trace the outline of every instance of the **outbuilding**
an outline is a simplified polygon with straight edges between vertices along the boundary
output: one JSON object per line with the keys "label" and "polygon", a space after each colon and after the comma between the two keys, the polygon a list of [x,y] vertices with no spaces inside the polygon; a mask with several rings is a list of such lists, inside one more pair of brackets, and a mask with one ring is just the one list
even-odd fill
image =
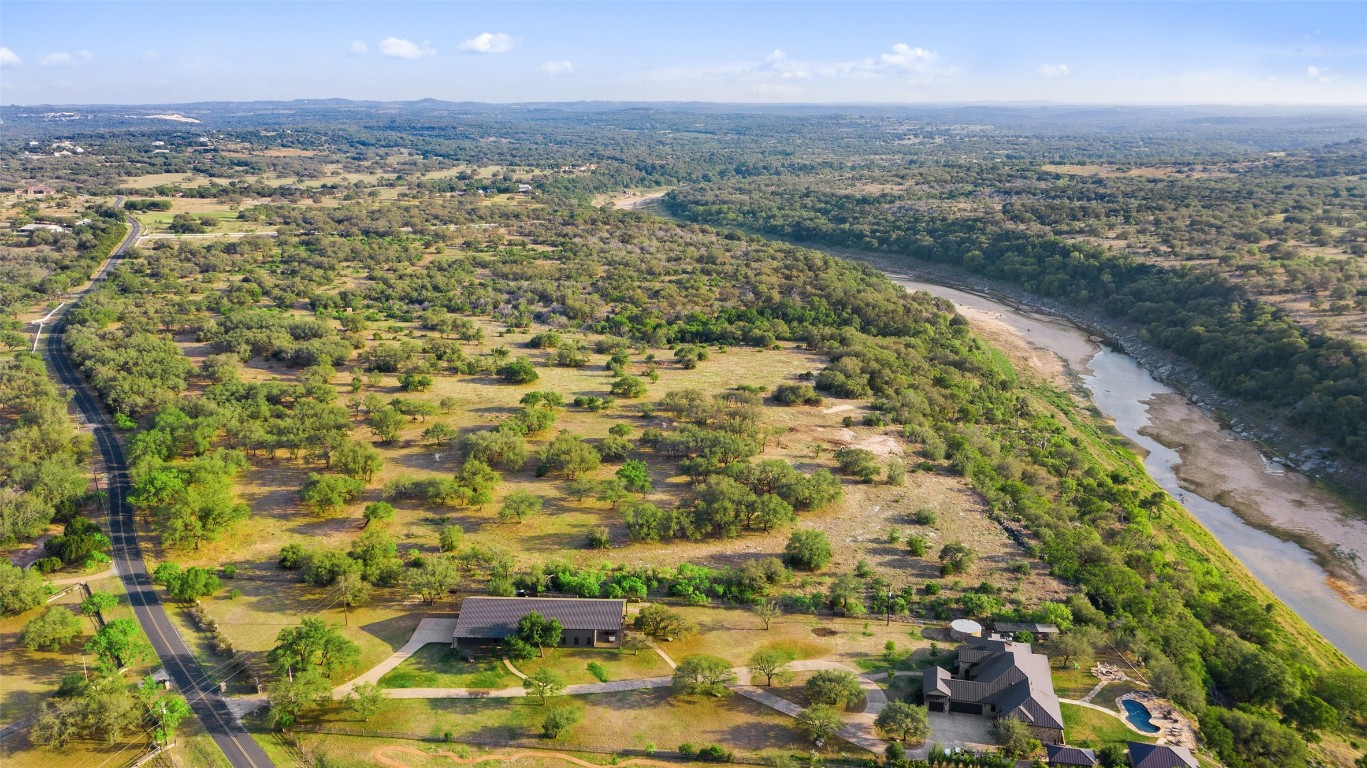
{"label": "outbuilding", "polygon": [[961,641],[965,641],[971,638],[981,637],[983,632],[983,627],[979,622],[969,619],[959,619],[952,622],[950,626],[950,632],[951,638]]}

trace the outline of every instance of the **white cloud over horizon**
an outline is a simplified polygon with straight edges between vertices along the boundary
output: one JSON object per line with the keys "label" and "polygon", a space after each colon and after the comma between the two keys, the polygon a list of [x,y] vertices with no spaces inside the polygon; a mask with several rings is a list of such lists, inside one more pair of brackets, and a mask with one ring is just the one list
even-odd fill
{"label": "white cloud over horizon", "polygon": [[59,51],[47,54],[41,57],[39,61],[39,67],[67,67],[91,61],[95,58],[89,50],[81,50],[74,52]]}
{"label": "white cloud over horizon", "polygon": [[573,73],[574,69],[572,62],[565,60],[560,61],[547,61],[540,65],[539,69],[543,74],[551,76],[558,76]]}
{"label": "white cloud over horizon", "polygon": [[364,41],[358,40],[354,40],[349,44],[348,51],[349,53],[355,55],[366,55],[369,51],[369,47]]}
{"label": "white cloud over horizon", "polygon": [[16,66],[22,63],[22,58],[9,48],[5,47],[0,47],[0,67]]}
{"label": "white cloud over horizon", "polygon": [[428,40],[418,43],[406,39],[390,36],[379,43],[378,49],[384,56],[409,60],[414,60],[435,56],[437,52]]}
{"label": "white cloud over horizon", "polygon": [[512,50],[518,43],[517,39],[506,33],[494,33],[484,32],[474,37],[466,40],[458,46],[461,51],[480,54],[501,54]]}
{"label": "white cloud over horizon", "polygon": [[1042,64],[1036,70],[1036,74],[1045,79],[1055,79],[1071,75],[1068,64]]}

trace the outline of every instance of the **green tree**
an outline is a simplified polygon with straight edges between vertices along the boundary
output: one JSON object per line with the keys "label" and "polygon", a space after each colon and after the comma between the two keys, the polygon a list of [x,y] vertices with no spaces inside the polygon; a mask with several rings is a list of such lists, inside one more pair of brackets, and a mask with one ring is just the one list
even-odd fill
{"label": "green tree", "polygon": [[0,612],[4,615],[15,615],[25,612],[42,604],[43,600],[50,594],[50,589],[36,569],[25,570],[15,566],[6,559],[0,557]]}
{"label": "green tree", "polygon": [[93,615],[107,611],[115,607],[119,604],[119,600],[117,596],[111,593],[100,591],[92,591],[90,595],[82,602],[80,606],[82,613],[89,615]]}
{"label": "green tree", "polygon": [[114,671],[126,666],[135,666],[152,656],[152,648],[133,619],[120,618],[108,622],[85,644],[85,651],[95,656],[98,664],[102,669]]}
{"label": "green tree", "polygon": [[829,705],[816,704],[800,711],[796,718],[799,729],[803,731],[814,744],[823,745],[841,729],[844,724],[838,711]]}
{"label": "green tree", "polygon": [[560,707],[548,711],[542,722],[542,735],[548,739],[556,739],[581,720],[579,710],[567,707]]}
{"label": "green tree", "polygon": [[976,553],[964,543],[956,541],[944,545],[939,554],[942,575],[949,575],[966,573],[976,561]]}
{"label": "green tree", "polygon": [[22,644],[30,650],[41,650],[58,651],[65,647],[81,634],[81,621],[68,608],[61,606],[50,606],[37,616],[30,620],[23,626]]}
{"label": "green tree", "polygon": [[1023,759],[1027,758],[1042,749],[1040,741],[1033,736],[1025,723],[1013,717],[999,717],[993,721],[993,731],[994,737],[1001,746],[1003,753],[1009,756]]}
{"label": "green tree", "polygon": [[346,698],[346,705],[348,709],[358,714],[363,721],[368,721],[377,714],[388,697],[384,690],[374,683],[360,683],[353,688]]}
{"label": "green tree", "polygon": [[519,490],[511,493],[506,497],[499,513],[499,519],[505,521],[515,521],[520,523],[528,516],[538,514],[542,511],[543,502],[540,497],[526,491]]}
{"label": "green tree", "polygon": [[282,676],[269,686],[267,693],[270,706],[268,717],[270,724],[277,729],[284,729],[294,724],[303,713],[332,702],[331,683],[318,669],[309,668],[292,674]]}
{"label": "green tree", "polygon": [[630,399],[640,398],[646,394],[647,388],[645,382],[637,377],[628,375],[622,375],[615,379],[610,388],[610,392],[615,396]]}
{"label": "green tree", "polygon": [[655,602],[642,608],[634,620],[634,626],[648,636],[660,640],[682,639],[695,633],[697,628],[680,613]]}
{"label": "green tree", "polygon": [[276,644],[268,654],[268,659],[277,675],[283,677],[293,674],[297,678],[305,671],[315,669],[324,677],[329,677],[336,672],[354,665],[360,658],[360,647],[342,635],[339,626],[329,624],[320,619],[303,618],[298,626],[284,628],[278,633]]}
{"label": "green tree", "polygon": [[577,479],[597,469],[601,460],[598,452],[581,438],[563,429],[553,441],[543,448],[540,455],[540,466],[537,472],[559,474],[571,480]]}
{"label": "green tree", "polygon": [[422,431],[422,438],[430,442],[435,447],[442,447],[454,440],[459,436],[458,431],[448,425],[441,423],[435,423]]}
{"label": "green tree", "polygon": [[397,510],[390,504],[385,502],[371,502],[365,506],[363,513],[363,518],[367,526],[372,524],[385,525],[393,521]]}
{"label": "green tree", "polygon": [[310,473],[308,479],[299,492],[300,499],[315,515],[322,516],[338,513],[344,509],[346,505],[358,499],[365,491],[364,483],[357,479],[344,476]]}
{"label": "green tree", "polygon": [[529,694],[538,698],[542,706],[547,705],[547,699],[552,696],[557,696],[563,693],[565,689],[565,681],[560,675],[549,669],[544,668],[523,679],[522,683],[524,688]]}
{"label": "green tree", "polygon": [[723,697],[728,691],[727,686],[735,683],[737,678],[728,661],[719,657],[707,655],[695,655],[685,658],[675,669],[673,675],[673,686],[682,693]]}
{"label": "green tree", "polygon": [[626,489],[632,492],[643,494],[647,494],[654,490],[648,466],[644,462],[637,460],[629,460],[616,470],[615,476],[624,482]]}
{"label": "green tree", "polygon": [[545,657],[545,646],[553,647],[560,644],[563,633],[563,627],[557,619],[548,619],[536,612],[530,612],[519,618],[517,633],[518,638],[537,649],[541,657]]}
{"label": "green tree", "polygon": [[458,525],[449,524],[442,527],[439,536],[439,545],[442,552],[455,552],[459,550],[463,541],[464,530]]}
{"label": "green tree", "polygon": [[370,412],[367,418],[367,424],[375,435],[386,445],[394,442],[407,422],[403,414],[391,406],[381,406]]}
{"label": "green tree", "polygon": [[904,701],[894,700],[888,703],[875,719],[875,727],[888,738],[903,741],[921,741],[930,735],[927,707],[917,706]]}
{"label": "green tree", "polygon": [[424,603],[431,604],[451,591],[458,582],[458,573],[454,564],[448,557],[440,556],[425,557],[420,567],[410,570],[404,581],[406,588],[411,592],[420,596]]}
{"label": "green tree", "polygon": [[766,685],[771,687],[776,678],[781,681],[791,678],[792,674],[787,668],[787,664],[793,659],[791,654],[775,648],[762,648],[752,653],[747,664],[748,669],[752,675],[764,675],[766,679]]}
{"label": "green tree", "polygon": [[765,630],[768,632],[771,622],[782,613],[776,602],[770,601],[765,601],[756,605],[752,608],[752,612],[762,621]]}
{"label": "green tree", "polygon": [[792,533],[785,547],[784,559],[793,568],[810,571],[821,570],[831,559],[834,553],[824,532],[813,529],[800,529]]}
{"label": "green tree", "polygon": [[506,363],[496,369],[496,374],[506,382],[514,384],[529,384],[537,381],[539,377],[532,363],[527,358],[517,358]]}
{"label": "green tree", "polygon": [[808,700],[813,703],[846,708],[862,699],[864,692],[857,677],[849,671],[828,669],[816,671],[804,684],[804,693]]}
{"label": "green tree", "polygon": [[334,451],[332,461],[338,470],[348,477],[367,483],[384,467],[384,461],[380,454],[373,446],[357,441],[348,440]]}

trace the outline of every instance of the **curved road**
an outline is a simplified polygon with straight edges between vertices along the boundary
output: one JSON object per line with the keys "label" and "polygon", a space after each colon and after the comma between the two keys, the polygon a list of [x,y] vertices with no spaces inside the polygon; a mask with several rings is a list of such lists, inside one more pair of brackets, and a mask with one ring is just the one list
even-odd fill
{"label": "curved road", "polygon": [[219,693],[170,620],[153,587],[139,545],[133,510],[127,499],[129,483],[126,459],[109,420],[92,390],[78,374],[63,343],[66,312],[108,274],[116,261],[140,235],[140,225],[130,216],[130,233],[96,273],[91,283],[70,297],[69,302],[53,319],[46,346],[47,357],[60,382],[72,391],[74,402],[86,420],[92,425],[95,442],[105,464],[109,507],[109,525],[113,557],[134,613],[162,664],[202,724],[234,768],[273,768],[274,764],[250,735],[234,718]]}

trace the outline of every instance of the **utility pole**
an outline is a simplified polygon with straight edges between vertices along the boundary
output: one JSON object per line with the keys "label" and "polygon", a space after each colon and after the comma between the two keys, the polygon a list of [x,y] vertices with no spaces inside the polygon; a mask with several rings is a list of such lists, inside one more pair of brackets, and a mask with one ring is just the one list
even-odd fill
{"label": "utility pole", "polygon": [[885,626],[890,626],[890,615],[891,613],[893,592],[889,589],[886,596],[885,609],[885,618],[886,616]]}

